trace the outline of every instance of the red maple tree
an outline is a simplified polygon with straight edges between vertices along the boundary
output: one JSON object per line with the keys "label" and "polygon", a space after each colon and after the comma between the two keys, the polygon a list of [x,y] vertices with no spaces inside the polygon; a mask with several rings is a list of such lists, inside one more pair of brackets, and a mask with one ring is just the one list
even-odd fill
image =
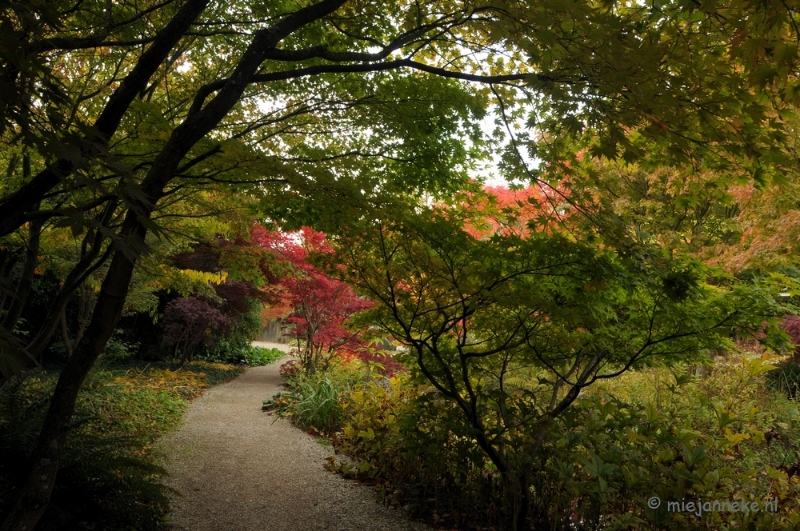
{"label": "red maple tree", "polygon": [[327,242],[324,233],[305,227],[294,233],[267,230],[259,225],[251,230],[251,241],[277,254],[292,266],[292,271],[279,281],[285,290],[281,306],[292,307],[287,321],[293,325],[289,335],[302,341],[305,345],[301,355],[302,364],[310,371],[327,364],[334,355],[363,358],[370,351],[361,331],[350,331],[345,324],[353,315],[370,307],[371,302],[358,296],[349,285],[327,275],[309,261],[313,254],[331,254],[334,250]]}

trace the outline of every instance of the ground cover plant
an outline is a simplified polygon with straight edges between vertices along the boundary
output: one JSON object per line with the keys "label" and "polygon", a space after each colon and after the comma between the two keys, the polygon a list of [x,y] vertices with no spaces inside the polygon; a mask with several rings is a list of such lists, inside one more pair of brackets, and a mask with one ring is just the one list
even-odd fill
{"label": "ground cover plant", "polygon": [[198,360],[225,363],[231,363],[249,366],[258,366],[267,365],[280,359],[287,354],[278,348],[267,348],[254,346],[249,344],[239,345],[232,341],[221,340],[213,349],[208,349],[198,355]]}
{"label": "ground cover plant", "polygon": [[[159,530],[168,507],[170,490],[159,481],[165,474],[152,450],[153,441],[176,427],[191,398],[198,396],[206,387],[227,381],[242,371],[239,366],[197,361],[179,367],[168,363],[120,363],[96,368],[89,376],[80,397],[68,440],[68,453],[54,489],[52,501],[36,529],[64,529]],[[19,479],[46,412],[46,401],[56,383],[57,373],[49,371],[28,374],[26,378],[10,382],[0,390],[0,450],[4,457],[0,466],[0,513],[6,514],[10,508],[7,504],[19,487]]]}
{"label": "ground cover plant", "polygon": [[346,361],[339,359],[334,360],[323,370],[310,372],[305,370],[300,359],[292,359],[282,365],[280,371],[285,380],[288,390],[263,401],[263,409],[291,419],[300,426],[317,434],[329,436],[339,430],[344,417],[343,398],[359,383],[370,378],[369,366],[357,359]]}

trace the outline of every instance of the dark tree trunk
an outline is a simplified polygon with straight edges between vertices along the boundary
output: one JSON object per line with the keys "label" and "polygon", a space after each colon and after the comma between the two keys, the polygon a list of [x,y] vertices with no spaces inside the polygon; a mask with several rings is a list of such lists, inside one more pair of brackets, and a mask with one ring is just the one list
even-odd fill
{"label": "dark tree trunk", "polygon": [[56,294],[43,323],[34,337],[26,347],[31,356],[38,357],[48,345],[55,332],[56,332],[70,298],[74,292],[75,287],[70,287],[65,283]]}
{"label": "dark tree trunk", "polygon": [[[85,280],[105,262],[110,255],[110,248],[106,249],[101,257],[100,254],[105,237],[103,232],[98,230],[91,230],[85,236],[82,243],[82,255],[79,261],[73,266],[53,300],[43,323],[37,333],[27,346],[28,354],[35,358],[45,349],[58,327],[59,322],[73,293],[84,284]],[[97,221],[107,226],[116,212],[118,201],[114,200],[108,203],[104,209],[97,217]],[[81,332],[86,327],[85,321],[87,313],[81,326]],[[80,336],[76,338],[75,345],[80,341]]]}
{"label": "dark tree trunk", "polygon": [[11,273],[18,262],[20,258],[20,254],[18,250],[11,251],[4,251],[2,255],[2,265],[0,268],[0,315],[5,308],[5,303],[8,295],[13,294],[11,289],[10,278]]}
{"label": "dark tree trunk", "polygon": [[519,498],[518,502],[515,507],[514,524],[515,531],[526,531],[529,529],[528,520],[531,508],[530,479],[530,473],[531,467],[535,466],[536,461],[543,446],[548,433],[548,429],[549,419],[537,429],[533,446],[527,456],[527,459],[523,459],[523,464],[518,476]]}
{"label": "dark tree trunk", "polygon": [[519,498],[517,503],[514,517],[515,523],[515,531],[528,531],[528,518],[531,500],[530,491],[529,470],[524,466],[523,469],[519,475],[518,479],[519,487]]}
{"label": "dark tree trunk", "polygon": [[[63,448],[65,444],[78,392],[86,376],[108,341],[120,317],[135,264],[119,250],[114,256],[109,270],[104,280],[93,316],[82,341],[61,371],[39,438],[38,444],[33,454],[29,472],[14,506],[3,525],[3,531],[28,531],[33,530],[47,507],[55,481]],[[123,228],[123,234],[143,239],[147,232],[136,214],[129,213]]]}
{"label": "dark tree trunk", "polygon": [[94,295],[93,291],[84,284],[81,288],[82,293],[80,294],[79,301],[78,326],[74,343],[77,344],[81,341],[85,332],[93,311]]}
{"label": "dark tree trunk", "polygon": [[[2,531],[32,531],[46,509],[54,484],[79,389],[92,366],[105,347],[121,315],[134,267],[134,261],[119,249],[114,254],[109,270],[105,277],[94,313],[84,337],[60,374],[24,484],[12,510],[3,525]],[[258,31],[223,88],[206,106],[190,114],[183,123],[176,128],[150,168],[142,184],[143,195],[148,200],[138,202],[129,209],[122,227],[123,244],[130,250],[143,249],[150,216],[181,161],[196,143],[208,134],[227,114],[238,101],[268,52],[287,36],[307,24],[335,11],[346,0],[323,0],[288,16],[271,28]],[[189,1],[182,9],[194,2]]]}
{"label": "dark tree trunk", "polygon": [[[73,353],[73,345],[69,337],[69,333],[66,321],[66,308],[61,314],[60,320],[61,328],[62,339],[65,345],[67,352],[67,358],[71,357]],[[77,339],[76,343],[80,341]]]}

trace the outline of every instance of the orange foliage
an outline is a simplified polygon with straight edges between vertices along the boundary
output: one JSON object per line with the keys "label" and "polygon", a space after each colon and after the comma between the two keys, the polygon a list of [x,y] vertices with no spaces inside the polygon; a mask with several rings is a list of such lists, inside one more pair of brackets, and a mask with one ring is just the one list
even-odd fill
{"label": "orange foliage", "polygon": [[268,306],[263,307],[261,311],[261,316],[265,325],[270,321],[280,319],[287,317],[292,310],[292,307],[289,300],[289,295],[285,294],[278,303]]}
{"label": "orange foliage", "polygon": [[562,224],[569,216],[569,206],[565,199],[569,195],[565,191],[539,186],[531,185],[523,189],[511,189],[500,186],[486,186],[480,194],[467,194],[459,205],[463,209],[478,213],[476,217],[469,219],[466,224],[466,231],[478,240],[495,234],[525,236],[534,230],[550,230]]}
{"label": "orange foliage", "polygon": [[742,230],[741,240],[733,245],[723,249],[708,262],[725,268],[730,273],[734,274],[747,269],[790,265],[794,260],[795,244],[800,238],[800,212],[791,201],[792,191],[786,187],[773,186],[759,191],[752,184],[745,186],[736,186],[731,188],[730,192],[740,206],[741,212],[737,218]]}

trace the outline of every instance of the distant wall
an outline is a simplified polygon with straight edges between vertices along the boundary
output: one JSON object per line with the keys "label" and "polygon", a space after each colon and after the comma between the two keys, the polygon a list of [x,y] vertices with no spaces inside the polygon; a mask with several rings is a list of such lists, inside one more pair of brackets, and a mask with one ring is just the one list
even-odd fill
{"label": "distant wall", "polygon": [[274,319],[267,322],[265,326],[260,331],[257,339],[260,341],[284,343],[288,343],[288,338],[284,337],[284,333],[283,320],[279,319]]}

